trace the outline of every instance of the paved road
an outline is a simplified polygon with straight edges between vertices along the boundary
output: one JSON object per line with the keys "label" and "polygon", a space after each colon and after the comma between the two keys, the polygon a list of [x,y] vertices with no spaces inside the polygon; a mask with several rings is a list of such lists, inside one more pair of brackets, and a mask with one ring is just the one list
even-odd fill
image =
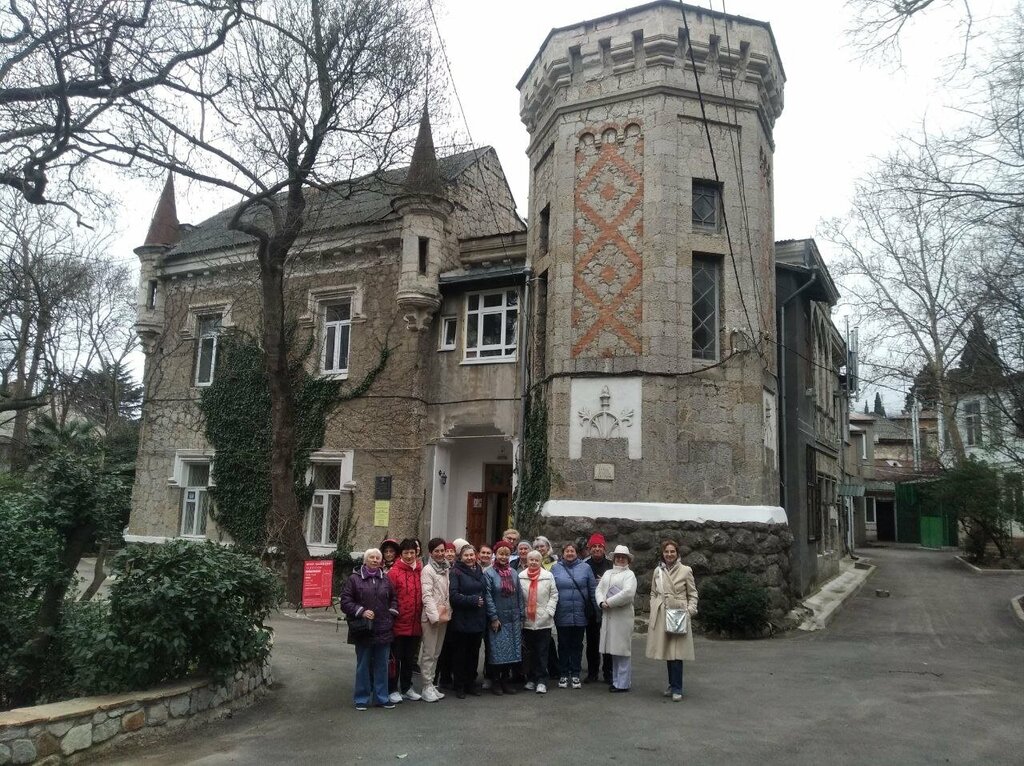
{"label": "paved road", "polygon": [[[947,553],[877,548],[869,553],[879,569],[825,632],[795,634],[769,641],[730,642],[696,639],[697,662],[686,664],[686,697],[681,704],[663,700],[664,665],[644,659],[642,642],[634,645],[634,692],[612,696],[602,687],[550,691],[545,697],[523,693],[511,698],[447,699],[437,704],[405,703],[393,711],[355,712],[350,703],[353,652],[329,624],[278,617],[274,660],[278,689],[258,706],[189,734],[187,739],[122,756],[122,764],[259,764],[382,763],[449,764],[464,762],[618,763],[781,764],[986,764],[1024,765],[1024,633],[1010,616],[1009,597],[1024,592],[1024,575],[979,576],[970,574]],[[889,589],[891,598],[876,598],[875,588]]]}

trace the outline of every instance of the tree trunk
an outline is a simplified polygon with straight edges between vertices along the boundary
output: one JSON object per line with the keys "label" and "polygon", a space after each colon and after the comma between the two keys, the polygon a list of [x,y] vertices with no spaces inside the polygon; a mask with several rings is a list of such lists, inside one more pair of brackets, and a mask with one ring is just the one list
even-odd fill
{"label": "tree trunk", "polygon": [[108,548],[108,543],[104,540],[100,545],[94,569],[94,575],[92,581],[79,600],[82,601],[89,601],[97,592],[106,578],[105,565],[105,561]]}
{"label": "tree trunk", "polygon": [[11,697],[16,707],[34,704],[41,688],[43,666],[50,660],[49,651],[59,623],[64,599],[85,549],[95,532],[92,524],[74,527],[65,538],[60,560],[60,577],[55,578],[45,586],[37,615],[35,635],[18,651],[23,659],[24,674],[17,680]]}
{"label": "tree trunk", "polygon": [[261,266],[264,360],[268,378],[271,408],[271,458],[270,462],[271,506],[267,523],[268,543],[276,546],[285,556],[287,599],[293,603],[300,603],[303,565],[309,554],[302,527],[302,513],[296,496],[294,471],[296,438],[296,418],[294,394],[291,380],[285,322],[284,295],[284,260],[289,248],[272,242],[268,247],[268,256]]}

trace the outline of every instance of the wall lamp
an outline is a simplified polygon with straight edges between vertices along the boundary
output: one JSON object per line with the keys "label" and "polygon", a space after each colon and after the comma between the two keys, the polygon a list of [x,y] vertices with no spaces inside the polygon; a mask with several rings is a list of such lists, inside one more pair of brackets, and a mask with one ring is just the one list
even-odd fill
{"label": "wall lamp", "polygon": [[438,471],[439,482],[442,487],[446,485],[448,479],[448,475],[443,469]]}

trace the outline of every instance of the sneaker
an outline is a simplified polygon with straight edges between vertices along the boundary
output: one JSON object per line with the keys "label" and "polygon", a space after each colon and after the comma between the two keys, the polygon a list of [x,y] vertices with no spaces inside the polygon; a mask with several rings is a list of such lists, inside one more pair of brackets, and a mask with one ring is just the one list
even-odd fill
{"label": "sneaker", "polygon": [[672,691],[671,687],[666,687],[666,688],[663,693],[663,697],[668,697],[672,696]]}
{"label": "sneaker", "polygon": [[438,700],[443,699],[447,696],[436,687],[432,687],[436,696]]}
{"label": "sneaker", "polygon": [[384,709],[395,709],[397,705],[393,703],[389,701],[389,702],[386,703],[380,706]]}
{"label": "sneaker", "polygon": [[547,688],[545,684],[539,683],[536,687],[536,693],[541,694],[546,694]]}
{"label": "sneaker", "polygon": [[571,687],[574,689],[581,689],[582,687],[581,679],[578,677],[573,677],[571,680]]}
{"label": "sneaker", "polygon": [[368,709],[368,705],[364,704],[356,704],[354,708],[358,711],[365,711]]}
{"label": "sneaker", "polygon": [[535,683],[532,681],[528,681],[524,686],[525,689],[529,691],[533,691],[536,687]]}
{"label": "sneaker", "polygon": [[401,695],[403,699],[410,701],[418,701],[423,698],[421,694],[417,693],[414,689],[410,687],[408,691]]}
{"label": "sneaker", "polygon": [[485,678],[482,682],[481,688],[484,690],[490,690],[492,687],[492,680]]}
{"label": "sneaker", "polygon": [[569,681],[568,677],[560,677],[557,684],[558,688],[563,689],[568,688]]}
{"label": "sneaker", "polygon": [[441,699],[438,695],[438,693],[434,687],[429,686],[424,689],[421,699],[427,703],[437,702]]}
{"label": "sneaker", "polygon": [[682,694],[678,693],[674,693],[671,695],[674,702],[678,702],[682,700],[683,696]]}
{"label": "sneaker", "polygon": [[389,695],[389,702],[393,705],[401,703],[403,699],[403,695],[397,691],[393,692]]}

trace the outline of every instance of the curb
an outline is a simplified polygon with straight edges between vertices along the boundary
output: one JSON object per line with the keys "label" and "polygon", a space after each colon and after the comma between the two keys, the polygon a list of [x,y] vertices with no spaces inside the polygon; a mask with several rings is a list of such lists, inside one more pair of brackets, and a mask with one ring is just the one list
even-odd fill
{"label": "curb", "polygon": [[969,562],[959,555],[953,557],[975,574],[982,575],[1002,575],[1006,574],[1013,575],[1019,575],[1024,574],[1024,569],[982,569]]}
{"label": "curb", "polygon": [[1024,631],[1024,607],[1022,607],[1021,600],[1024,599],[1024,594],[1019,594],[1019,595],[1012,597],[1010,602],[1011,608],[1011,612],[1016,620],[1020,628]]}
{"label": "curb", "polygon": [[[828,626],[845,602],[857,594],[877,568],[876,564],[868,564],[866,558],[859,561],[860,566],[854,566],[826,583],[815,594],[801,601],[801,605],[813,613],[804,619],[796,629],[810,631],[822,630]],[[827,589],[838,596],[834,599],[828,600],[820,598]]]}

